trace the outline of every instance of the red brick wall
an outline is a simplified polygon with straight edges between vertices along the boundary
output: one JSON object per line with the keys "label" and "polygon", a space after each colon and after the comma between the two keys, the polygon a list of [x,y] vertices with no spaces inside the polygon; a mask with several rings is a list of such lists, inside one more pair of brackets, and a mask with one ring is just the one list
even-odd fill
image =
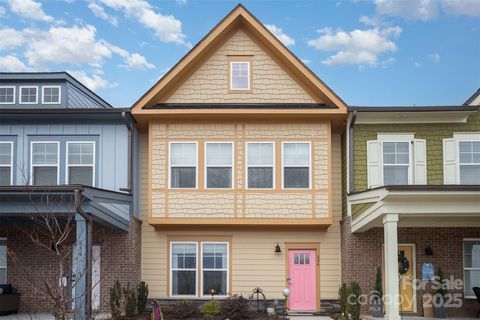
{"label": "red brick wall", "polygon": [[[457,279],[463,279],[463,238],[480,238],[480,228],[398,228],[398,239],[399,243],[416,245],[416,278],[421,279],[421,267],[423,263],[433,263],[436,271],[441,266],[445,279],[452,275]],[[364,294],[373,290],[376,267],[382,265],[383,228],[375,228],[362,233],[352,234],[350,226],[351,220],[347,216],[342,222],[342,282],[358,281]],[[476,301],[468,299],[463,301],[463,308],[449,308],[449,316],[475,316],[480,307]],[[417,291],[417,315],[423,315],[421,300],[422,295],[426,291]],[[433,256],[426,256],[424,250],[429,245],[433,251]],[[369,308],[365,307],[361,310],[366,314],[370,313]],[[463,295],[463,289],[457,292]],[[449,293],[455,293],[451,289]]]}
{"label": "red brick wall", "polygon": [[[58,278],[59,265],[54,255],[47,250],[34,245],[21,230],[28,231],[28,227],[11,227],[1,226],[0,231],[0,237],[6,237],[9,254],[7,261],[7,274],[8,282],[21,293],[21,312],[51,312],[51,303],[46,296],[34,288],[41,288],[44,286],[32,286],[31,281],[39,282],[45,280],[55,284]],[[94,244],[101,244],[101,311],[109,311],[109,290],[117,280],[126,285],[136,286],[140,279],[140,271],[141,237],[140,233],[142,221],[132,216],[130,224],[130,232],[113,231],[95,224],[94,229]],[[73,244],[75,231],[73,230],[71,236]]]}

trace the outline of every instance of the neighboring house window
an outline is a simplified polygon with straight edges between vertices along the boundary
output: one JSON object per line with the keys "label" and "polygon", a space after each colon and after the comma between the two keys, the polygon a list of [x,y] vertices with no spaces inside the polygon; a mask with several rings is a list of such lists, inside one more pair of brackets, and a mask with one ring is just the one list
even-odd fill
{"label": "neighboring house window", "polygon": [[283,142],[283,188],[310,188],[310,165],[311,161],[310,150],[310,143],[300,142]]}
{"label": "neighboring house window", "polygon": [[59,142],[32,142],[31,153],[31,165],[32,179],[31,183],[34,185],[53,185],[58,184],[59,170]]}
{"label": "neighboring house window", "polygon": [[233,177],[233,143],[227,142],[208,142],[205,144],[206,148],[206,188],[232,188]]}
{"label": "neighboring house window", "polygon": [[66,166],[67,170],[67,184],[78,184],[92,186],[94,185],[95,159],[95,142],[67,142],[67,162]]}
{"label": "neighboring house window", "polygon": [[247,188],[252,189],[270,189],[274,188],[274,142],[247,142]]}
{"label": "neighboring house window", "polygon": [[13,142],[0,142],[0,185],[11,185],[13,182]]}
{"label": "neighboring house window", "polygon": [[202,295],[206,296],[210,295],[210,290],[214,288],[216,295],[225,296],[228,292],[228,243],[210,242],[202,242]]}
{"label": "neighboring house window", "polygon": [[0,238],[0,285],[7,284],[7,239],[5,238]]}
{"label": "neighboring house window", "polygon": [[468,185],[480,183],[480,141],[459,141],[459,163],[460,183]]}
{"label": "neighboring house window", "polygon": [[20,104],[37,104],[38,102],[38,87],[36,86],[20,86]]}
{"label": "neighboring house window", "polygon": [[42,88],[43,92],[42,97],[42,103],[45,104],[60,104],[61,98],[61,87],[59,86],[43,86]]}
{"label": "neighboring house window", "polygon": [[0,88],[0,104],[14,104],[15,102],[15,87],[13,86],[3,86],[1,87]]}
{"label": "neighboring house window", "polygon": [[197,242],[172,242],[170,250],[171,254],[170,261],[171,259],[171,296],[196,296],[197,292]]}
{"label": "neighboring house window", "polygon": [[170,188],[196,188],[197,180],[197,142],[170,142]]}
{"label": "neighboring house window", "polygon": [[230,90],[234,91],[239,90],[245,91],[251,89],[251,76],[250,71],[251,73],[251,68],[250,61],[230,61]]}
{"label": "neighboring house window", "polygon": [[383,185],[408,185],[410,180],[410,166],[411,168],[410,159],[410,142],[386,142],[384,141],[382,145],[383,163]]}
{"label": "neighboring house window", "polygon": [[465,297],[475,298],[475,294],[471,288],[478,286],[478,282],[480,278],[480,239],[478,240],[464,240],[463,246],[464,262],[464,291]]}

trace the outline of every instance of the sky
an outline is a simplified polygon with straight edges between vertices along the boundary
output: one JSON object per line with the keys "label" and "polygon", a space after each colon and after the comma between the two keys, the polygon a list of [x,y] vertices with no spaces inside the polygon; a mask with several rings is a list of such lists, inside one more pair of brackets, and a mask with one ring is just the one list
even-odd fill
{"label": "sky", "polygon": [[[380,105],[460,105],[480,87],[480,0],[395,0],[265,1],[257,0],[241,2],[278,38],[349,105],[375,106]],[[129,107],[154,84],[231,10],[239,1],[160,0],[0,0],[0,71],[8,72],[45,71],[67,71],[116,107]]]}

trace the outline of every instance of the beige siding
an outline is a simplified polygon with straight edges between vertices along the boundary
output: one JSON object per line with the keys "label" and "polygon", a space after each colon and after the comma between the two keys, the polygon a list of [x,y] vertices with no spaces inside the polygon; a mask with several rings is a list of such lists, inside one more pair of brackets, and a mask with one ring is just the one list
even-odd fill
{"label": "beige siding", "polygon": [[[332,147],[333,157],[333,174],[332,178],[333,186],[333,224],[325,231],[286,230],[282,231],[263,230],[259,229],[251,230],[206,231],[202,230],[175,231],[167,230],[157,230],[147,223],[143,223],[142,242],[142,279],[149,284],[150,298],[167,298],[167,274],[168,270],[167,261],[167,235],[183,235],[208,236],[219,235],[232,237],[232,259],[231,272],[232,284],[231,293],[240,293],[246,296],[257,286],[263,288],[268,299],[282,299],[281,291],[285,286],[286,271],[284,243],[315,242],[320,242],[320,299],[336,299],[338,295],[338,289],[341,281],[340,244],[341,186],[340,136],[334,134]],[[142,151],[142,218],[146,222],[147,214],[145,191],[147,183],[146,168],[147,159],[146,140],[142,139],[141,143]],[[283,251],[280,255],[274,253],[274,247],[277,242],[281,244]]]}
{"label": "beige siding", "polygon": [[[281,65],[273,59],[243,30],[238,30],[199,67],[184,83],[179,86],[171,96],[160,102],[175,103],[204,103],[212,103],[239,102],[246,103],[261,103],[266,102],[297,103],[301,102],[310,103],[320,102],[314,100],[297,81],[290,76]],[[228,55],[252,55],[252,63],[253,79],[252,83],[253,93],[229,93]]]}

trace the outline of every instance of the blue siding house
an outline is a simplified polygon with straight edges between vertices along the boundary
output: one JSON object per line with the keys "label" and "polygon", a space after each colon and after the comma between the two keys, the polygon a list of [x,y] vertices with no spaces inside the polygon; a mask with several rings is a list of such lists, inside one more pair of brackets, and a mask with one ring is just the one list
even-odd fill
{"label": "blue siding house", "polygon": [[[133,196],[135,190],[139,190],[138,179],[133,179],[133,168],[137,165],[138,157],[134,156],[137,134],[129,109],[114,108],[66,72],[48,73],[0,73],[0,256],[0,286],[9,291],[19,292],[19,311],[32,312],[53,312],[54,303],[45,295],[38,294],[42,286],[51,286],[63,291],[71,313],[78,319],[90,317],[92,310],[108,311],[108,291],[115,281],[134,284],[139,281],[140,227],[138,198]],[[43,234],[42,228],[49,227],[52,220],[66,226],[72,223],[72,234]],[[34,241],[39,235],[44,235],[42,241],[61,242],[61,250],[54,245],[50,249]],[[53,270],[61,256],[68,261],[66,270],[60,275]]]}

